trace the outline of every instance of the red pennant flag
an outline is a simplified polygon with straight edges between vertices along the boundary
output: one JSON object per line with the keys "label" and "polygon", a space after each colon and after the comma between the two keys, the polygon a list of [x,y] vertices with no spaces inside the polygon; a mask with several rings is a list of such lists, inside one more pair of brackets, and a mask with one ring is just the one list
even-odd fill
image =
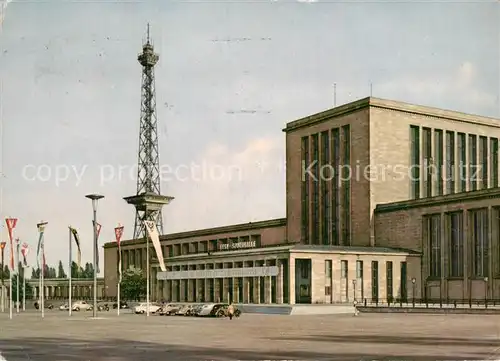
{"label": "red pennant flag", "polygon": [[118,248],[120,248],[120,243],[123,233],[124,227],[120,225],[114,229],[115,231],[115,236]]}
{"label": "red pennant flag", "polygon": [[10,267],[12,271],[15,269],[14,253],[13,236],[13,232],[17,224],[17,219],[15,218],[7,218],[5,219],[8,231],[9,236],[11,253],[10,256]]}
{"label": "red pennant flag", "polygon": [[101,226],[100,224],[96,222],[96,235],[97,239],[99,239],[100,229],[101,231]]}

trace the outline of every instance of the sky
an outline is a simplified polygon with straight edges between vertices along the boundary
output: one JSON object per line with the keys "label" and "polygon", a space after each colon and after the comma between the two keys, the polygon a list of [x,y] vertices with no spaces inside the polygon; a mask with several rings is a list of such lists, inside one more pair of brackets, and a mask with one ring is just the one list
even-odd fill
{"label": "sky", "polygon": [[[370,95],[370,83],[373,96],[500,118],[500,15],[498,2],[405,1],[218,1],[42,1],[0,0],[0,84],[2,136],[1,217],[18,217],[15,235],[32,246],[28,262],[36,265],[37,222],[48,221],[45,237],[47,263],[68,262],[68,224],[77,228],[81,236],[83,262],[92,260],[92,206],[85,194],[99,193],[105,196],[98,206],[98,220],[102,225],[100,244],[114,240],[114,227],[120,222],[125,228],[124,240],[132,237],[135,210],[122,199],[135,194],[140,106],[141,67],[137,61],[149,21],[155,49],[161,56],[155,71],[162,193],[176,198],[163,210],[164,232],[169,233],[275,218],[285,217],[285,136],[280,130],[290,121],[333,107],[333,86],[335,82],[337,106]],[[5,226],[1,238],[7,240]]]}

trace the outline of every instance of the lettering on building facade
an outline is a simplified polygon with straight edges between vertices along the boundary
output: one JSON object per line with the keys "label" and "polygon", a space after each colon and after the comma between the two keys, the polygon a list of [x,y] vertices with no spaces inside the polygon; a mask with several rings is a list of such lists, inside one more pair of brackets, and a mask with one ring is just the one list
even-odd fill
{"label": "lettering on building facade", "polygon": [[219,245],[219,251],[235,250],[242,249],[254,248],[258,247],[256,241],[252,240],[251,241],[233,242],[228,243]]}
{"label": "lettering on building facade", "polygon": [[193,279],[231,278],[236,277],[258,277],[277,276],[279,273],[279,268],[276,266],[265,266],[261,267],[249,267],[239,268],[223,269],[201,270],[177,271],[157,272],[157,280],[170,280]]}

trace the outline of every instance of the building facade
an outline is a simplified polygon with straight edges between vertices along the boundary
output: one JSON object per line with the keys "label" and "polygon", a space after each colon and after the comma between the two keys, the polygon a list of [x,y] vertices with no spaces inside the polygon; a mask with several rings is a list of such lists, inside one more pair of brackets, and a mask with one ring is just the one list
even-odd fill
{"label": "building facade", "polygon": [[[45,299],[67,299],[69,296],[69,279],[48,278],[44,280],[44,295]],[[72,300],[87,299],[92,299],[93,297],[94,279],[72,279]],[[26,284],[30,286],[32,290],[32,299],[37,299],[41,296],[39,280],[37,279],[26,279]],[[97,295],[98,299],[104,299],[108,297],[106,293],[105,283],[103,278],[97,278]],[[8,293],[10,279],[4,279],[5,292]]]}
{"label": "building facade", "polygon": [[[499,265],[493,233],[496,207],[500,207],[498,152],[500,122],[495,119],[369,97],[288,123],[284,131],[286,135],[286,218],[161,236],[167,272],[159,272],[157,261],[151,259],[152,299],[189,302],[230,301],[241,303],[339,303],[362,299],[383,301],[409,298],[474,299],[485,297],[485,286],[489,298],[500,297],[496,289],[495,276]],[[133,265],[145,269],[145,240],[122,241],[122,267]],[[117,269],[117,244],[105,244],[105,284],[109,295],[116,295]]]}

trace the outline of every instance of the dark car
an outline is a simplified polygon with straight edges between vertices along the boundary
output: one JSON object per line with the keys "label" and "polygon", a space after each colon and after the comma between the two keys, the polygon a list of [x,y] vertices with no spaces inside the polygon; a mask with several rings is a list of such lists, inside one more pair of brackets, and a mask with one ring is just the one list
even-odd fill
{"label": "dark car", "polygon": [[[125,302],[124,301],[120,301],[120,307],[121,309],[125,309],[129,308],[128,304]],[[113,303],[113,309],[117,309],[117,303]]]}
{"label": "dark car", "polygon": [[[52,303],[46,303],[48,304],[44,304],[44,308],[49,309],[53,309],[54,307]],[[35,309],[40,309],[40,304],[37,300],[34,304]]]}
{"label": "dark car", "polygon": [[[226,317],[227,315],[227,310],[229,306],[229,304],[225,303],[210,303],[212,304],[207,304],[203,306],[201,310],[197,313],[197,316],[202,317]],[[241,311],[237,309],[235,309],[235,317],[239,317],[241,315]]]}

